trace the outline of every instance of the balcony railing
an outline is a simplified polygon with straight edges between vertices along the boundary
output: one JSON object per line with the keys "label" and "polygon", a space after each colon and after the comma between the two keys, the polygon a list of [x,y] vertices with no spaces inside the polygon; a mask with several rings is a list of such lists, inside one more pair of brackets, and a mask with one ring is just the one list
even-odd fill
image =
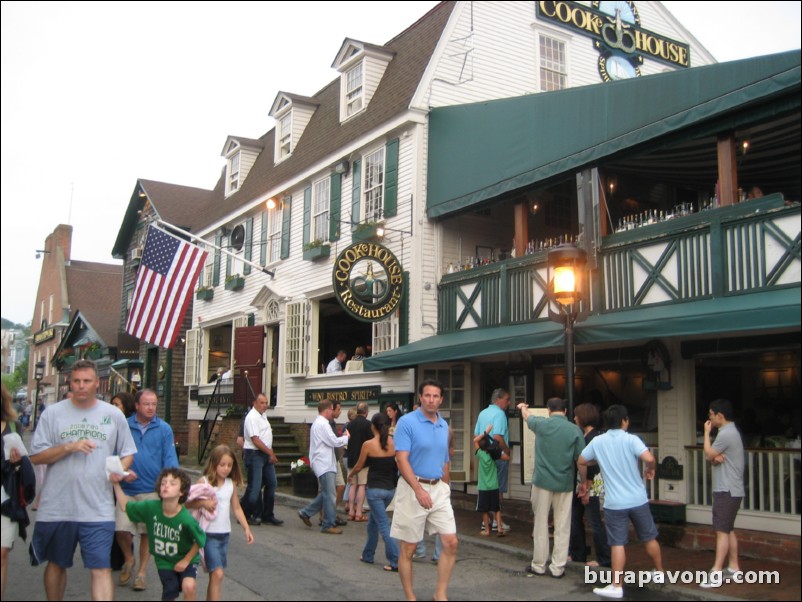
{"label": "balcony railing", "polygon": [[[605,237],[599,255],[599,269],[592,272],[589,290],[597,292],[592,300],[591,314],[632,309],[667,303],[686,302],[796,285],[800,284],[800,205],[786,206],[780,194],[678,218]],[[439,333],[479,327],[512,325],[546,319],[546,270],[547,250],[443,276],[439,289]]]}
{"label": "balcony railing", "polygon": [[[801,514],[802,506],[800,470],[801,453],[799,449],[745,449],[745,495],[741,507],[745,510],[792,516]],[[711,506],[713,497],[712,486],[712,466],[705,458],[703,448],[699,446],[690,446],[686,448],[688,455],[688,503],[693,504]]]}

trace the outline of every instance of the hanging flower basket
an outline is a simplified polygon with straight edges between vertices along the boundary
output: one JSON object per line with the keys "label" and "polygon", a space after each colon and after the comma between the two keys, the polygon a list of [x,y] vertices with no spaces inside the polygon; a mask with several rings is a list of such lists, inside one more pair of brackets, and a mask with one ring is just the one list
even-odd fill
{"label": "hanging flower basket", "polygon": [[244,287],[245,282],[245,278],[238,275],[234,275],[227,278],[225,282],[225,290],[235,291],[240,290]]}

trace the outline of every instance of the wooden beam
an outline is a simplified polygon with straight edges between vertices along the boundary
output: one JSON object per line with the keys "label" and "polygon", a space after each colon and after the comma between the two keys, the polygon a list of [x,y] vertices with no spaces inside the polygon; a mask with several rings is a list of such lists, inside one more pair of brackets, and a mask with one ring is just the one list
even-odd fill
{"label": "wooden beam", "polygon": [[514,248],[516,257],[521,257],[525,255],[529,238],[528,231],[528,213],[529,211],[528,202],[525,200],[515,205],[514,214],[515,226],[514,237]]}
{"label": "wooden beam", "polygon": [[727,206],[732,205],[738,202],[737,191],[738,191],[737,174],[736,141],[733,132],[728,134],[719,136],[717,142],[718,174],[718,182],[719,206]]}

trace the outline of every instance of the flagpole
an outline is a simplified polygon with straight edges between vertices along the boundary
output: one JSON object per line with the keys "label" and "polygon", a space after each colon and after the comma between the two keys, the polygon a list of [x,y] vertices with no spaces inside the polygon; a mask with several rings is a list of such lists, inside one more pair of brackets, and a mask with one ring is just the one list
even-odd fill
{"label": "flagpole", "polygon": [[187,236],[197,241],[248,265],[259,271],[269,275],[271,279],[275,277],[275,271],[267,269],[267,268],[244,258],[212,243],[179,227],[175,226],[160,219],[154,218],[154,222],[182,236]]}

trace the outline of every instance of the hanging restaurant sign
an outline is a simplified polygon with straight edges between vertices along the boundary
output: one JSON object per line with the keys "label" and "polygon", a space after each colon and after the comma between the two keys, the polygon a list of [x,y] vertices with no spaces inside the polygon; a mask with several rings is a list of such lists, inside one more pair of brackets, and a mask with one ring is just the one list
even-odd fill
{"label": "hanging restaurant sign", "polygon": [[590,6],[567,0],[537,2],[537,13],[539,18],[562,27],[567,28],[593,39],[594,47],[599,51],[598,68],[603,81],[619,80],[639,76],[644,56],[673,66],[690,67],[690,50],[688,44],[671,39],[641,27],[639,14],[633,1],[593,1]]}
{"label": "hanging restaurant sign", "polygon": [[400,263],[393,253],[383,245],[373,242],[358,242],[347,247],[338,255],[333,272],[333,283],[336,297],[343,308],[355,318],[367,322],[376,322],[389,318],[398,307],[403,294],[403,271]]}

